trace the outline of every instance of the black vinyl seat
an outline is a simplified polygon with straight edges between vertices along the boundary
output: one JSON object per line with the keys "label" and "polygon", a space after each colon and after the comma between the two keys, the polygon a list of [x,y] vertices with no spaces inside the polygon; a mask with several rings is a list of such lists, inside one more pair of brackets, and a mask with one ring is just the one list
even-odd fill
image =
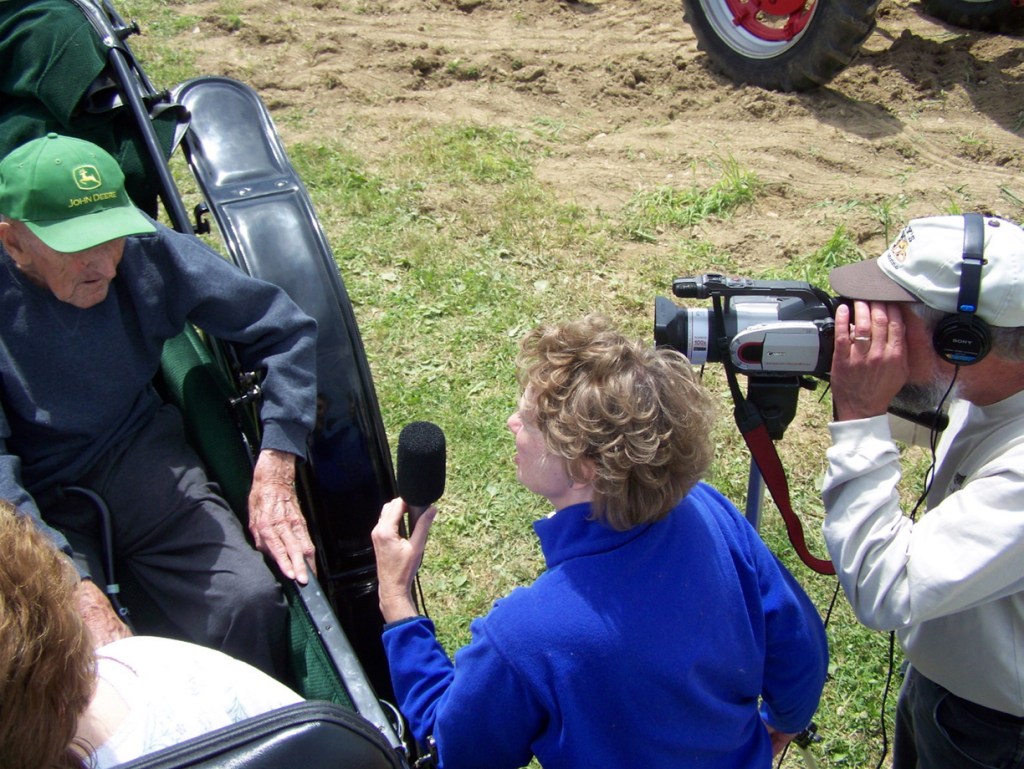
{"label": "black vinyl seat", "polygon": [[288,706],[121,765],[123,769],[180,769],[185,766],[200,769],[283,769],[300,765],[304,769],[401,769],[406,765],[384,737],[363,719],[348,709],[328,703],[308,702]]}

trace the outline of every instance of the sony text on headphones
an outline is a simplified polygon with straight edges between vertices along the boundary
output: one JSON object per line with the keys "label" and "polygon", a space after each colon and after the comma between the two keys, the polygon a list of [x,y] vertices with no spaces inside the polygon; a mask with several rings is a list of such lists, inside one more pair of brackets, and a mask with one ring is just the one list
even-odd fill
{"label": "sony text on headphones", "polygon": [[933,345],[938,355],[944,360],[952,364],[964,366],[977,363],[988,353],[991,343],[991,334],[988,324],[976,315],[980,296],[982,268],[984,264],[984,217],[977,213],[964,214],[964,241],[957,308],[957,312],[946,316],[937,324],[933,337]]}

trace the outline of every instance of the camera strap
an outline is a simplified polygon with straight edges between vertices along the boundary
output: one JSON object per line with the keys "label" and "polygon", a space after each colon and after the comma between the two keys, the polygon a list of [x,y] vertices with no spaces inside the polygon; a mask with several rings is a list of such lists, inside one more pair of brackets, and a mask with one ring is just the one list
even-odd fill
{"label": "camera strap", "polygon": [[835,567],[831,561],[818,558],[811,553],[806,541],[801,521],[792,508],[786,474],[774,443],[757,406],[749,401],[741,392],[734,367],[726,354],[722,359],[735,406],[734,418],[762,478],[782,516],[790,542],[800,559],[815,572],[826,575],[835,575]]}

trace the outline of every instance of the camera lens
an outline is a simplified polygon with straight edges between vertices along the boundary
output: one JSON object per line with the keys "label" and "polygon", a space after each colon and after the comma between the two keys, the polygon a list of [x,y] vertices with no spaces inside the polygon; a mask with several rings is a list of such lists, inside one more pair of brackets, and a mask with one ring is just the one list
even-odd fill
{"label": "camera lens", "polygon": [[677,307],[671,300],[664,297],[657,297],[655,304],[655,325],[654,334],[655,344],[659,346],[668,346],[684,354],[692,364],[699,365],[709,362],[716,362],[718,359],[711,347],[711,320],[710,311],[706,308],[689,309]]}

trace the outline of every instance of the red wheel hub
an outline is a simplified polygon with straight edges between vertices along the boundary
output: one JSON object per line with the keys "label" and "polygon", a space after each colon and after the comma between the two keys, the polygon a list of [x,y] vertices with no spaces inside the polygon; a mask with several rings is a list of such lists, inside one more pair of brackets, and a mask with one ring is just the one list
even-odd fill
{"label": "red wheel hub", "polygon": [[799,34],[810,20],[816,0],[725,0],[733,16],[734,23],[756,37],[766,41],[783,42],[791,40]]}

